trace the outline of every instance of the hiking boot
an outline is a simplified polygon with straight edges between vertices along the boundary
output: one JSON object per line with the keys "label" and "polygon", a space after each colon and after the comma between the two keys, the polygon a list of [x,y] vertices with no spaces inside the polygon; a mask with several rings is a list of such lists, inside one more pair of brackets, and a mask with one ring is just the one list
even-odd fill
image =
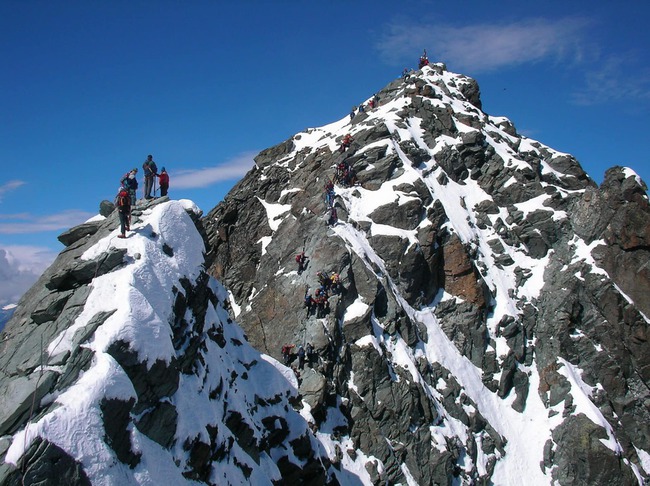
{"label": "hiking boot", "polygon": [[121,234],[116,237],[120,238],[125,238],[127,237],[123,234]]}

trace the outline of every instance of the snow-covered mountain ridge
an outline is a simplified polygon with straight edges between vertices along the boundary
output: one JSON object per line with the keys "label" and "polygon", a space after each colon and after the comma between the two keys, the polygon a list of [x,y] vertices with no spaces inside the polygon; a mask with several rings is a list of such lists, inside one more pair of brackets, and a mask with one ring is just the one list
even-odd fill
{"label": "snow-covered mountain ridge", "polygon": [[[598,188],[573,158],[518,134],[510,120],[482,113],[477,82],[435,64],[395,81],[364,103],[364,109],[327,126],[309,129],[258,155],[255,168],[204,218],[191,202],[159,200],[137,208],[130,238],[117,240],[117,216],[89,222],[60,236],[67,248],[23,298],[2,337],[0,431],[0,484],[524,484],[642,484],[650,473],[648,317],[650,313],[650,209],[644,183],[629,169],[612,168]],[[328,304],[308,312],[303,303],[305,289],[315,297],[320,272],[340,274],[341,287],[328,285]],[[315,348],[302,370],[282,366],[281,347],[287,343]],[[339,171],[331,200],[339,220],[332,223],[324,186]],[[300,272],[294,256],[304,250],[309,258]],[[345,151],[339,149],[346,134],[354,139]]]}
{"label": "snow-covered mountain ridge", "polygon": [[[132,224],[133,233],[125,241],[116,238],[119,231],[115,215],[74,236],[69,246],[42,279],[46,287],[57,286],[25,314],[25,299],[17,311],[18,325],[8,328],[5,344],[15,344],[3,350],[2,358],[7,387],[2,397],[2,484],[245,484],[273,484],[297,469],[307,459],[328,463],[323,447],[308,428],[307,422],[290,404],[298,400],[296,376],[270,357],[253,350],[222,304],[228,301],[228,291],[203,271],[205,245],[195,225],[200,211],[190,201],[150,203]],[[285,442],[307,443],[301,459],[285,448]],[[90,266],[92,275],[81,274],[80,266]]]}

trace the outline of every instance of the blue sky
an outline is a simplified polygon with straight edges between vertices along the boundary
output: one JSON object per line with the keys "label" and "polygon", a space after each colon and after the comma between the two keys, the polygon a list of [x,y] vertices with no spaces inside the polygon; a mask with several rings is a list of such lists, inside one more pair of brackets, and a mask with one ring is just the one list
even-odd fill
{"label": "blue sky", "polygon": [[261,150],[281,142],[304,128],[323,125],[344,117],[352,107],[397,78],[404,67],[414,67],[424,47],[432,60],[445,62],[449,70],[475,77],[481,88],[484,112],[510,118],[520,132],[575,157],[598,183],[609,166],[626,165],[650,182],[650,158],[646,145],[650,131],[650,35],[646,23],[650,13],[648,1],[592,1],[587,10],[577,2],[465,1],[252,1],[35,1],[1,0],[0,5],[0,159],[0,277],[0,305],[15,299],[62,248],[55,235],[97,213],[100,200],[113,198],[122,175],[132,167],[140,167],[148,153],[171,174],[170,197],[192,199],[207,213],[252,165],[252,157]]}

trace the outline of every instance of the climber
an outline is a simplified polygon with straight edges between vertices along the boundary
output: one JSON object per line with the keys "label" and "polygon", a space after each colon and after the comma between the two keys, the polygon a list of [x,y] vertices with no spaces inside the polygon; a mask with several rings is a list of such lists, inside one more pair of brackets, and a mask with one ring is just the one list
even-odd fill
{"label": "climber", "polygon": [[298,348],[297,352],[298,362],[298,367],[299,371],[304,369],[305,359],[305,350],[304,348],[301,344]]}
{"label": "climber", "polygon": [[331,274],[330,280],[331,282],[330,287],[332,294],[336,294],[340,293],[341,289],[340,277],[337,273],[333,271]]}
{"label": "climber", "polygon": [[352,167],[348,167],[343,177],[343,183],[346,187],[350,187],[356,184],[356,176],[355,172]]}
{"label": "climber", "polygon": [[317,307],[317,312],[316,317],[319,318],[325,317],[328,312],[329,308],[329,304],[327,294],[323,292],[318,294],[315,300]]}
{"label": "climber", "polygon": [[143,163],[142,167],[144,171],[145,186],[144,187],[144,198],[148,200],[153,198],[151,194],[153,186],[154,178],[157,174],[157,166],[153,160],[152,155],[148,155],[147,160]]}
{"label": "climber", "polygon": [[328,207],[331,208],[334,206],[335,194],[334,192],[327,192],[326,195],[326,202]]}
{"label": "climber", "polygon": [[306,263],[308,259],[308,258],[303,250],[302,252],[297,255],[296,255],[295,259],[298,264],[298,274],[300,275],[306,268]]}
{"label": "climber", "polygon": [[409,75],[409,72],[407,68],[404,68],[403,72],[402,73],[402,77],[404,81],[406,81]]}
{"label": "climber", "polygon": [[128,192],[130,197],[131,205],[135,205],[136,201],[136,192],[138,187],[138,183],[136,178],[137,170],[139,169],[135,168],[128,172],[124,175],[120,181],[121,185],[126,188]]}
{"label": "climber", "polygon": [[165,167],[162,167],[161,172],[157,175],[159,179],[160,191],[160,196],[163,197],[167,195],[169,186],[169,176],[167,172],[166,171]]}
{"label": "climber", "polygon": [[305,347],[307,364],[308,364],[309,368],[312,368],[313,364],[314,353],[314,349],[311,343],[308,342]]}
{"label": "climber", "polygon": [[425,66],[429,64],[429,61],[427,56],[426,49],[424,49],[424,51],[422,55],[419,60],[419,67],[417,68],[421,69]]}
{"label": "climber", "polygon": [[331,179],[328,179],[327,183],[325,184],[325,188],[326,192],[333,192],[334,190],[334,185]]}
{"label": "climber", "polygon": [[326,202],[328,207],[333,207],[336,194],[335,194],[332,182],[330,181],[326,186]]}
{"label": "climber", "polygon": [[326,272],[321,270],[322,271],[317,272],[317,278],[319,282],[319,283],[324,290],[328,289],[331,282],[331,281]]}
{"label": "climber", "polygon": [[293,359],[292,350],[295,346],[294,344],[285,344],[282,348],[281,352],[283,356],[283,362],[285,366],[288,366]]}
{"label": "climber", "polygon": [[343,160],[337,165],[334,178],[337,183],[343,183],[346,174],[349,168],[349,166],[346,160]]}
{"label": "climber", "polygon": [[130,231],[131,202],[128,189],[121,185],[116,198],[116,206],[118,210],[120,225],[120,233],[117,238],[126,238],[126,231]]}
{"label": "climber", "polygon": [[346,149],[349,148],[353,140],[350,134],[349,133],[344,136],[344,137],[341,143],[340,149],[339,150],[342,154]]}
{"label": "climber", "polygon": [[332,207],[330,211],[330,216],[328,221],[328,225],[333,226],[337,224],[338,220],[337,211],[335,207]]}
{"label": "climber", "polygon": [[304,301],[304,306],[306,307],[307,311],[306,317],[309,317],[312,312],[314,301],[309,292],[309,286],[307,286],[305,290]]}

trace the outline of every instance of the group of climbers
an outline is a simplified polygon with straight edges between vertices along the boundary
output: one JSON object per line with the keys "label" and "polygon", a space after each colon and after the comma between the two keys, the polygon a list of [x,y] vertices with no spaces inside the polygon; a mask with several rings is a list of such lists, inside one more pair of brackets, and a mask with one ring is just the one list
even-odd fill
{"label": "group of climbers", "polygon": [[151,194],[154,184],[155,177],[159,177],[160,195],[162,197],[167,195],[169,184],[169,177],[164,166],[159,173],[155,162],[152,155],[148,155],[142,166],[144,173],[145,184],[144,189],[144,199],[148,200],[154,198]]}
{"label": "group of climbers", "polygon": [[313,298],[309,292],[310,288],[308,285],[305,290],[304,301],[304,305],[307,310],[307,317],[315,312],[318,319],[322,318],[329,314],[330,309],[329,304],[329,296],[322,286],[316,289]]}
{"label": "group of climbers", "polygon": [[[310,285],[306,286],[303,300],[307,318],[315,313],[317,319],[324,318],[329,314],[330,308],[329,300],[331,296],[339,294],[345,290],[341,283],[339,275],[335,272],[328,273],[322,270],[317,272],[318,286],[312,295],[310,291]],[[347,160],[342,160],[337,164],[333,179],[328,178],[324,186],[325,192],[325,203],[330,212],[329,225],[338,223],[335,201],[336,197],[335,184],[339,184],[346,187],[354,186],[357,182],[356,173]],[[313,356],[313,348],[309,342],[305,347],[299,345],[294,355],[295,344],[285,344],[282,348],[283,363],[288,367],[297,357],[299,366],[292,368],[300,381],[299,370],[303,370],[305,362],[311,363],[310,356]],[[298,266],[298,275],[302,274],[306,269],[309,258],[303,251],[295,256]],[[339,149],[339,153],[343,154],[349,149],[354,141],[351,134],[347,133],[342,139]],[[379,106],[379,97],[375,94],[368,102],[368,108],[373,109]],[[353,107],[350,116],[351,121],[357,113],[363,113],[367,110],[363,104],[358,107]],[[419,69],[430,63],[425,49],[419,61]],[[406,78],[414,70],[405,69],[402,76]]]}
{"label": "group of climbers", "polygon": [[334,271],[329,275],[322,270],[316,273],[319,285],[313,296],[310,293],[310,287],[306,286],[304,297],[304,305],[307,317],[315,312],[317,318],[323,318],[330,312],[329,301],[331,295],[339,295],[343,290],[340,280],[340,276]]}
{"label": "group of climbers", "polygon": [[354,186],[357,182],[356,173],[354,170],[346,160],[342,160],[336,167],[334,177],[334,181],[339,184],[349,187]]}
{"label": "group of climbers", "polygon": [[[330,179],[329,178],[325,186],[325,199],[329,213],[328,225],[332,226],[338,224],[338,216],[335,204],[335,199],[336,195],[334,189],[334,182],[349,187],[355,185],[357,181],[355,171],[346,160],[341,160],[335,169],[334,180]],[[344,152],[348,148],[349,148],[353,140],[350,134],[346,134],[341,143],[340,152]]]}
{"label": "group of climbers", "polygon": [[[136,177],[138,172],[138,168],[134,168],[121,178],[118,193],[115,199],[115,206],[117,207],[120,220],[120,231],[119,238],[126,238],[126,231],[130,231],[131,211],[132,206],[135,206],[137,199],[138,182]],[[164,166],[159,172],[151,154],[149,155],[143,164],[144,178],[145,182],[144,191],[144,199],[148,200],[153,198],[152,193],[154,177],[158,177],[159,181],[161,197],[166,196],[168,192],[169,184],[169,176]]]}
{"label": "group of climbers", "polygon": [[314,351],[312,344],[308,342],[305,346],[299,345],[294,355],[293,351],[296,347],[295,344],[286,344],[282,346],[281,353],[283,357],[283,364],[286,366],[291,366],[291,364],[296,358],[298,361],[297,367],[293,369],[299,379],[299,375],[298,370],[303,370],[306,363],[311,369],[315,361],[316,363],[318,357]]}
{"label": "group of climbers", "polygon": [[[418,69],[422,69],[425,66],[429,65],[429,62],[427,54],[426,49],[424,49],[423,53],[420,57],[418,63]],[[401,77],[405,82],[408,78],[414,71],[413,69],[404,68],[402,72]]]}
{"label": "group of climbers", "polygon": [[[350,117],[351,122],[357,114],[364,113],[366,112],[366,107],[363,103],[358,106],[353,106],[349,115]],[[369,109],[373,109],[379,106],[379,96],[375,93],[372,98],[368,101],[367,106]]]}

